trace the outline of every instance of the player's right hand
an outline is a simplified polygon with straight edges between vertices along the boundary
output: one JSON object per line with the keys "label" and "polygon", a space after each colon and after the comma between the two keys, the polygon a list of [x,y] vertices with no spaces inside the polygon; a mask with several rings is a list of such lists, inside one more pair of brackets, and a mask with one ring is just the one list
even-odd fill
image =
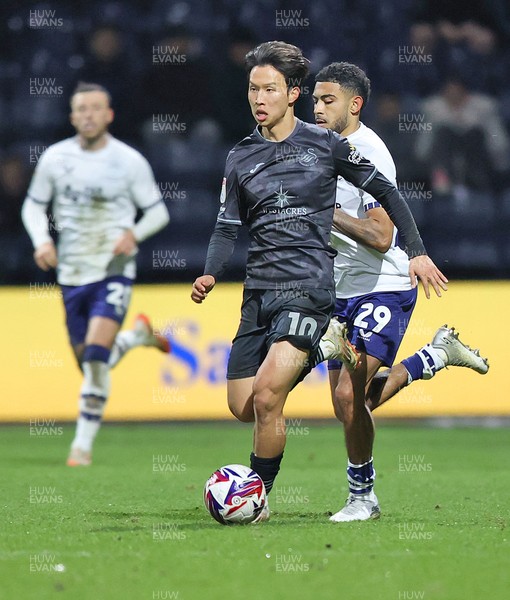
{"label": "player's right hand", "polygon": [[56,268],[58,263],[57,254],[54,243],[52,242],[47,242],[42,244],[35,250],[34,255],[34,259],[38,267],[47,272],[50,268]]}
{"label": "player's right hand", "polygon": [[192,288],[191,299],[197,303],[201,303],[206,298],[208,294],[213,288],[216,282],[215,278],[211,275],[204,275],[197,278],[193,284]]}

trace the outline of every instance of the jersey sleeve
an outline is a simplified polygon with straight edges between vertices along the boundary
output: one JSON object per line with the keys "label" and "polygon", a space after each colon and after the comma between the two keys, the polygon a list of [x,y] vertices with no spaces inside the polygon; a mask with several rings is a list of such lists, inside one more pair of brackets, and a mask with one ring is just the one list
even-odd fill
{"label": "jersey sleeve", "polygon": [[234,151],[231,151],[227,157],[225,171],[220,194],[220,207],[215,228],[209,243],[204,274],[209,274],[214,276],[216,280],[224,273],[235,246],[239,228],[242,224],[240,204],[240,190],[233,160]]}
{"label": "jersey sleeve", "polygon": [[376,170],[375,175],[367,184],[365,190],[378,200],[387,213],[397,229],[404,243],[404,249],[409,258],[427,254],[426,250],[417,227],[413,216],[406,202],[402,196],[392,183]]}
{"label": "jersey sleeve", "polygon": [[364,189],[377,174],[377,170],[375,166],[361,155],[361,153],[343,137],[333,131],[328,131],[331,138],[331,146],[334,168],[336,176],[341,176],[358,188]]}
{"label": "jersey sleeve", "polygon": [[154,177],[152,169],[146,159],[142,156],[138,155],[131,185],[131,197],[135,205],[140,209],[144,211],[154,206],[162,201],[161,194]]}
{"label": "jersey sleeve", "polygon": [[[396,173],[396,168],[390,153],[386,149],[386,152],[379,152],[370,157],[369,159],[374,165],[380,173],[381,173],[397,188]],[[371,209],[381,207],[381,204],[368,193],[363,193],[362,197],[363,207],[365,212]]]}
{"label": "jersey sleeve", "polygon": [[239,229],[236,224],[217,221],[215,228],[210,240],[207,253],[206,264],[204,270],[204,275],[212,275],[217,280],[224,273],[234,249]]}
{"label": "jersey sleeve", "polygon": [[46,211],[47,211],[46,205],[34,202],[28,195],[23,204],[21,213],[22,221],[35,249],[45,243],[52,242],[52,239],[49,233],[48,222]]}
{"label": "jersey sleeve", "polygon": [[165,227],[170,221],[168,210],[163,202],[159,202],[145,210],[143,215],[133,228],[134,235],[137,242],[141,242],[153,235]]}
{"label": "jersey sleeve", "polygon": [[234,163],[233,158],[234,153],[232,151],[227,158],[224,178],[223,178],[220,196],[220,206],[217,221],[223,223],[229,223],[235,225],[242,225],[240,201],[240,190]]}
{"label": "jersey sleeve", "polygon": [[40,157],[32,178],[27,194],[27,198],[28,198],[37,204],[47,206],[53,198],[54,188],[51,170],[51,158],[46,150]]}

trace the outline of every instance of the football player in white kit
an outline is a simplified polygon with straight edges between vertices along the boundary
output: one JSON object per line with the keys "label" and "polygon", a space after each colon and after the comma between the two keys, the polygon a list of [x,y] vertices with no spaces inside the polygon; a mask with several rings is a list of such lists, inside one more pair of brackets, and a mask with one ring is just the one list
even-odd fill
{"label": "football player in white kit", "polygon": [[[153,332],[147,317],[138,315],[133,330],[119,332],[128,307],[136,272],[135,256],[138,244],[163,228],[169,221],[168,212],[158,191],[150,165],[142,155],[107,132],[114,116],[107,90],[96,84],[79,83],[72,95],[70,120],[78,135],[50,146],[41,156],[31,182],[22,210],[23,222],[35,248],[34,259],[38,266],[45,271],[56,267],[58,282],[62,290],[70,342],[83,374],[76,433],[67,462],[68,466],[85,466],[90,465],[93,441],[99,429],[110,386],[109,372],[128,350],[137,346],[153,346],[164,352],[170,352],[169,342],[162,336]],[[57,224],[59,234],[57,250],[49,234],[47,210],[51,202],[52,222]],[[135,223],[136,209],[143,211],[142,217]]]}
{"label": "football player in white kit", "polygon": [[[356,370],[344,369],[339,361],[329,361],[330,384],[335,414],[343,422],[348,456],[347,476],[350,494],[344,507],[329,519],[334,522],[375,519],[380,516],[379,504],[373,489],[375,477],[372,454],[374,427],[371,411],[392,397],[402,388],[419,379],[430,379],[439,370],[449,365],[468,367],[482,374],[488,372],[488,361],[460,341],[453,328],[441,327],[432,340],[415,354],[392,367],[397,352],[416,302],[417,291],[415,278],[410,276],[408,256],[398,246],[395,228],[386,212],[372,196],[339,177],[337,184],[337,199],[331,243],[338,253],[334,264],[337,302],[334,314],[340,322],[347,324],[349,339],[361,356]],[[360,122],[360,112],[370,96],[370,83],[365,73],[357,66],[347,63],[334,63],[322,69],[316,76],[313,97],[316,123],[323,128],[329,128],[346,137],[356,153],[370,161],[396,186],[396,169],[388,149],[375,132]],[[437,295],[447,286],[430,281]],[[430,298],[429,281],[421,280],[426,296]],[[391,367],[378,374],[381,366]]]}

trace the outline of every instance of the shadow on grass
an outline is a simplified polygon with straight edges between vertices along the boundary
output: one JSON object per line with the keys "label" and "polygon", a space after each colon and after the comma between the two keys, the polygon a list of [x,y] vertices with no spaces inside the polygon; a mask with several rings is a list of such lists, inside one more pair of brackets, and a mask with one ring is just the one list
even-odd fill
{"label": "shadow on grass", "polygon": [[[117,524],[98,528],[91,531],[127,531],[146,530],[152,527],[155,522],[169,521],[179,529],[206,529],[219,526],[212,520],[207,519],[207,513],[200,507],[196,507],[192,509],[176,509],[169,511],[142,511],[138,510],[134,511],[93,511],[89,514],[94,517],[100,516],[115,522],[124,521],[123,525]],[[151,521],[144,526],[139,523],[140,520],[147,521]]]}
{"label": "shadow on grass", "polygon": [[[158,512],[154,511],[93,511],[90,515],[101,516],[116,522],[130,520],[130,523],[102,527],[91,531],[126,531],[147,530],[148,526],[142,526],[138,523],[138,519],[167,520],[182,530],[201,530],[218,528],[219,524],[210,517],[202,507],[196,507],[192,509],[176,509]],[[328,521],[329,513],[323,512],[272,512],[271,521],[259,525],[263,527],[304,525],[309,523],[331,525]]]}

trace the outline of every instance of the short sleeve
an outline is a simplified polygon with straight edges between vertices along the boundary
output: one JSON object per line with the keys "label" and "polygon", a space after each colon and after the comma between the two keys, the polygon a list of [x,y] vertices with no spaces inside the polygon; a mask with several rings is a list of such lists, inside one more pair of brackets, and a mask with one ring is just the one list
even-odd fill
{"label": "short sleeve", "polygon": [[340,176],[358,188],[364,189],[377,174],[377,169],[373,164],[362,156],[360,152],[343,137],[336,133],[329,130],[334,168],[336,176]]}
{"label": "short sleeve", "polygon": [[242,225],[240,206],[240,191],[234,163],[232,158],[233,152],[231,152],[227,158],[225,173],[222,183],[220,198],[220,207],[217,219],[218,222],[229,223],[237,225]]}

